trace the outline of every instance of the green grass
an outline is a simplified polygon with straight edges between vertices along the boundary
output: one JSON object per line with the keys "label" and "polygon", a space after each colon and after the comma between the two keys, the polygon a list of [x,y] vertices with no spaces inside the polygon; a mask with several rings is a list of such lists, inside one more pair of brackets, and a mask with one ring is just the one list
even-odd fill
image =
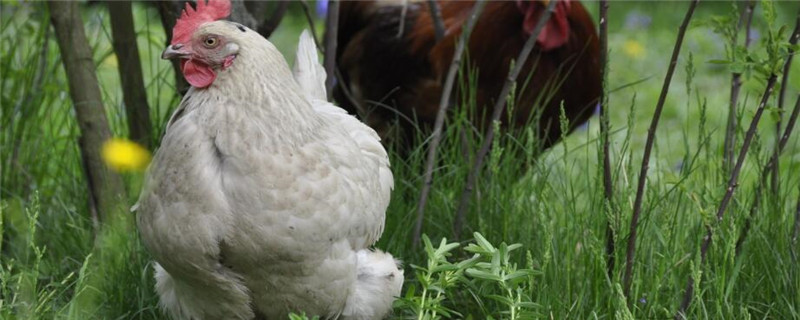
{"label": "green grass", "polygon": [[[445,131],[423,229],[433,244],[426,248],[412,249],[411,239],[426,149],[414,150],[404,158],[391,153],[396,185],[387,215],[387,227],[378,245],[405,262],[406,280],[404,295],[394,314],[399,318],[431,319],[445,314],[445,318],[671,318],[675,313],[690,275],[701,279],[689,318],[800,318],[800,268],[790,254],[792,226],[800,189],[800,140],[795,133],[781,157],[781,185],[777,194],[767,194],[740,257],[734,257],[734,246],[749,210],[763,165],[775,145],[773,109],[762,119],[756,141],[747,158],[734,200],[720,225],[712,222],[728,180],[722,169],[722,147],[731,77],[727,67],[708,62],[725,58],[724,39],[703,22],[730,12],[729,2],[701,3],[687,36],[659,128],[648,177],[630,299],[623,298],[620,278],[644,140],[686,3],[610,3],[610,88],[643,81],[611,93],[611,143],[615,190],[614,199],[620,210],[610,217],[605,214],[598,152],[599,130],[597,118],[536,158],[532,131],[499,134],[477,186],[468,214],[468,235],[478,231],[483,237],[448,246],[454,212],[471,163],[480,136],[467,131],[472,150],[463,150],[458,138],[461,130],[469,130],[462,111]],[[157,307],[149,258],[133,226],[122,224],[107,228],[96,238],[88,213],[85,184],[76,141],[79,134],[72,111],[60,57],[43,3],[8,3],[3,3],[0,69],[2,174],[0,196],[0,318],[149,319],[165,317]],[[177,102],[170,64],[159,59],[164,37],[155,8],[136,4],[134,12],[150,106],[158,137]],[[106,12],[101,5],[84,9],[84,16],[113,133],[124,137],[127,131]],[[765,85],[763,77],[753,73],[745,75],[741,97],[739,143]],[[290,62],[304,18],[292,11],[273,38]],[[608,220],[617,232],[616,272],[609,279],[605,266],[605,227]],[[705,265],[699,265],[699,249],[706,223],[714,226],[714,239]],[[778,2],[778,24],[792,25],[797,3]],[[800,63],[794,64],[786,99],[791,107],[800,89]],[[138,196],[141,173],[125,174],[131,202]],[[652,18],[648,27],[627,27],[626,20],[635,13]],[[764,38],[766,28],[759,3],[753,25]],[[625,51],[638,43],[642,50],[638,55]],[[597,3],[585,3],[593,13]],[[759,40],[752,46],[763,51]],[[686,72],[690,62],[695,73]]]}

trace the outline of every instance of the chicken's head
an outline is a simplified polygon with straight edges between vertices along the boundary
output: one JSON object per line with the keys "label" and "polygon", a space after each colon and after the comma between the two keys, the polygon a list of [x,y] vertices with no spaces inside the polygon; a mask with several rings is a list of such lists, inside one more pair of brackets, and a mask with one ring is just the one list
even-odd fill
{"label": "chicken's head", "polygon": [[549,51],[563,46],[569,39],[569,34],[570,28],[568,20],[568,16],[570,7],[570,0],[539,0],[535,1],[527,0],[517,0],[518,7],[524,16],[523,29],[528,35],[532,35],[541,15],[550,1],[558,1],[550,18],[546,23],[537,38],[537,43],[543,51]]}
{"label": "chicken's head", "polygon": [[239,46],[234,36],[237,31],[244,32],[244,27],[230,22],[216,20],[226,17],[230,14],[230,2],[226,0],[209,0],[207,4],[204,0],[197,0],[197,9],[193,9],[187,2],[186,8],[173,29],[173,38],[170,45],[162,52],[162,59],[179,58],[181,70],[187,81],[194,87],[203,88],[210,86],[216,78],[218,71],[226,69],[232,65],[239,52]]}

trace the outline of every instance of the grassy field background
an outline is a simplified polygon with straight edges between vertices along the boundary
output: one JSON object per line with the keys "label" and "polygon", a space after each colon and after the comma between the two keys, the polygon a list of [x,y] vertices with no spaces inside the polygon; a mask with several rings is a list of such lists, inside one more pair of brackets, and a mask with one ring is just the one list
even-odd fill
{"label": "grassy field background", "polygon": [[[735,255],[735,245],[755,197],[756,187],[775,144],[776,98],[774,94],[744,166],[735,197],[721,224],[713,220],[728,178],[722,169],[722,149],[732,75],[728,67],[711,61],[725,58],[725,38],[711,28],[715,17],[730,16],[734,6],[728,2],[701,3],[687,34],[659,127],[648,177],[630,297],[621,295],[621,272],[642,152],[649,124],[687,2],[612,2],[609,16],[610,86],[610,108],[612,159],[617,210],[609,216],[604,208],[597,116],[540,156],[534,158],[530,133],[499,135],[478,183],[468,215],[468,230],[479,232],[486,238],[468,239],[459,246],[439,246],[443,238],[450,238],[454,212],[471,163],[457,139],[465,125],[450,125],[445,132],[431,198],[427,207],[424,231],[434,244],[427,250],[412,248],[412,233],[425,156],[423,147],[402,158],[396,153],[391,154],[396,186],[387,215],[386,229],[378,245],[406,263],[405,298],[397,304],[395,318],[518,318],[671,318],[677,309],[690,276],[700,280],[688,318],[800,318],[800,267],[791,250],[800,251],[798,244],[791,239],[800,197],[800,139],[793,135],[780,159],[780,186],[777,193],[766,193],[740,255]],[[2,176],[0,214],[0,319],[96,318],[101,319],[165,319],[157,306],[150,262],[133,225],[121,223],[96,235],[87,208],[87,190],[77,143],[78,131],[57,46],[44,2],[3,2],[0,69]],[[144,76],[157,137],[178,102],[170,64],[158,58],[165,41],[156,9],[136,3],[134,11]],[[108,13],[102,5],[84,7],[85,27],[92,46],[109,121],[115,136],[127,136],[116,60],[111,47]],[[765,77],[753,71],[745,74],[740,106],[739,144],[765,87]],[[298,8],[293,8],[271,39],[292,62],[297,39],[306,22]],[[609,220],[617,235],[616,269],[610,278],[606,273],[605,228]],[[760,2],[754,15],[752,51],[764,52],[762,41],[768,29]],[[799,3],[777,2],[777,26],[792,28]],[[787,87],[787,108],[792,108],[800,90],[800,63],[795,62]],[[708,224],[715,233],[706,263],[701,265],[698,250]],[[124,174],[131,203],[138,197],[142,172]],[[583,2],[596,17],[597,2]],[[502,243],[523,245],[506,253]],[[473,147],[480,144],[480,137],[471,134]],[[454,124],[465,122],[457,114]],[[96,247],[108,248],[99,255]]]}

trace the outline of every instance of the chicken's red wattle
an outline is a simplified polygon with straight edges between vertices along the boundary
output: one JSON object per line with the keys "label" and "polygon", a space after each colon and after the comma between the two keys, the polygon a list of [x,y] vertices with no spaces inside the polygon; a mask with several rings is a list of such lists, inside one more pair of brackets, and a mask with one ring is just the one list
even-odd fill
{"label": "chicken's red wattle", "polygon": [[206,64],[192,59],[181,60],[181,69],[186,79],[193,87],[200,88],[205,88],[211,85],[216,78],[216,74],[212,68]]}

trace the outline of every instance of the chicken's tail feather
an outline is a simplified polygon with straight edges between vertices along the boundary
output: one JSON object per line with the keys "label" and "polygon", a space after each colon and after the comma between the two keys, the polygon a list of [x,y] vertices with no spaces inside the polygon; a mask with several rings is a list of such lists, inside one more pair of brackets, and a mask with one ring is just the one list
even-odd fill
{"label": "chicken's tail feather", "polygon": [[357,278],[355,286],[347,300],[345,308],[340,319],[351,320],[374,319],[381,319],[385,317],[391,312],[393,300],[400,295],[404,277],[403,272],[398,266],[398,262],[390,254],[377,250],[361,250],[357,252]]}
{"label": "chicken's tail feather", "polygon": [[301,35],[296,54],[296,58],[293,73],[296,80],[299,84],[303,91],[307,94],[310,99],[327,100],[327,94],[325,86],[326,73],[322,65],[319,63],[317,49],[313,37],[307,28]]}

